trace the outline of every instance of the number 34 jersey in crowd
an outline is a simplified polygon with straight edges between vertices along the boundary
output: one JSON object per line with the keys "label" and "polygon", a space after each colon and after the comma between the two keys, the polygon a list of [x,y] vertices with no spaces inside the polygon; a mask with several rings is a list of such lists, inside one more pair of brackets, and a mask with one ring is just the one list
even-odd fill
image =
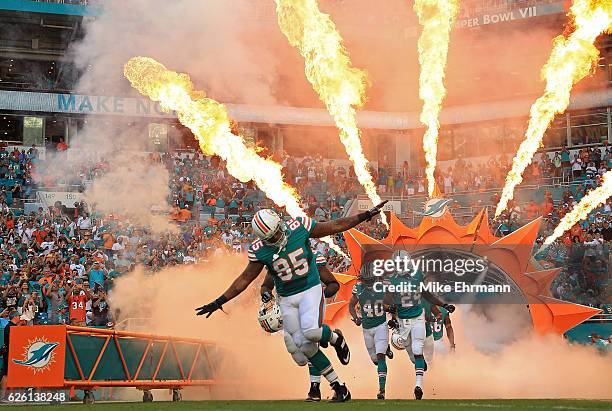
{"label": "number 34 jersey in crowd", "polygon": [[278,294],[283,297],[294,295],[320,284],[320,277],[317,267],[315,255],[311,249],[308,239],[316,223],[308,217],[297,217],[286,222],[287,229],[286,233],[287,239],[286,246],[281,250],[277,247],[270,245],[259,239],[251,244],[248,251],[248,257],[250,261],[263,263],[271,274]]}

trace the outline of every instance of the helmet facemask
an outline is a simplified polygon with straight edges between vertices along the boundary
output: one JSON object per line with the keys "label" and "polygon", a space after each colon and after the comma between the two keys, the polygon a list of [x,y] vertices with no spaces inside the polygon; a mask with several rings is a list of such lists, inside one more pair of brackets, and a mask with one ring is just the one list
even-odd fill
{"label": "helmet facemask", "polygon": [[284,223],[282,221],[278,226],[276,230],[269,238],[264,240],[266,244],[277,247],[280,251],[286,246],[287,242],[286,228]]}

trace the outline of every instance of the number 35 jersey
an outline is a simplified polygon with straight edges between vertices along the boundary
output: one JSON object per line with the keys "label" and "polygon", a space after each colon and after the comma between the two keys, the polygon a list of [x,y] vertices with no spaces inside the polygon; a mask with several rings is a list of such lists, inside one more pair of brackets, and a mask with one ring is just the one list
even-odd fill
{"label": "number 35 jersey", "polygon": [[251,244],[248,251],[248,257],[250,261],[263,263],[272,275],[278,295],[285,297],[297,294],[320,284],[320,276],[317,268],[316,257],[310,247],[308,239],[316,223],[308,217],[297,217],[286,222],[287,232],[287,242],[285,247],[281,250],[258,239]]}

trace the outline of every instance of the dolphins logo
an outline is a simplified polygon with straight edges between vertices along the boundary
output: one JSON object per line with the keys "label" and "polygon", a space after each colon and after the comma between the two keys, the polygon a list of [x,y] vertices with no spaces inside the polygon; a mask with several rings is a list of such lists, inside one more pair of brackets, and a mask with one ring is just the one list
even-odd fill
{"label": "dolphins logo", "polygon": [[443,214],[445,210],[447,205],[454,201],[450,199],[433,199],[428,201],[425,205],[425,210],[423,213],[415,212],[415,214],[423,216],[434,217],[439,217]]}
{"label": "dolphins logo", "polygon": [[53,352],[60,343],[54,342],[35,341],[26,349],[25,360],[21,360],[13,359],[13,362],[16,364],[34,368],[35,369],[40,369],[48,365],[53,356]]}

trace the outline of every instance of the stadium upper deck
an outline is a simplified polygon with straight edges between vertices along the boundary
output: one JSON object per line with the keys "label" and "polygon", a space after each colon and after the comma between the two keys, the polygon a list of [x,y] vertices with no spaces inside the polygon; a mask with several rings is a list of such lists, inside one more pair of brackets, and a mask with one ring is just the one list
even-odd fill
{"label": "stadium upper deck", "polygon": [[[0,31],[0,139],[27,144],[57,143],[61,137],[68,142],[87,126],[96,123],[111,130],[141,125],[152,137],[146,149],[180,148],[193,142],[191,135],[170,115],[163,113],[147,100],[116,95],[104,96],[88,94],[78,88],[78,79],[93,67],[73,59],[72,46],[82,40],[89,26],[102,15],[104,3],[79,0],[49,1],[9,0],[0,3],[0,25],[8,29]],[[441,119],[440,161],[482,156],[498,150],[511,153],[522,135],[529,107],[541,90],[539,71],[549,51],[550,40],[562,30],[567,2],[550,0],[539,1],[473,0],[463,2],[451,43],[448,74],[448,93]],[[322,8],[334,15],[357,65],[368,66],[365,57],[376,61],[381,38],[386,39],[385,52],[394,56],[385,60],[385,68],[374,65],[369,68],[372,85],[368,93],[369,101],[360,117],[368,159],[397,166],[406,160],[420,168],[421,125],[418,120],[420,105],[417,94],[417,65],[414,44],[417,33],[416,16],[402,1],[389,1],[383,10],[371,9],[368,2],[321,0]],[[293,155],[319,154],[329,158],[343,151],[332,135],[336,134],[332,121],[315,96],[310,93],[291,93],[302,97],[283,99],[284,106],[264,107],[229,103],[230,114],[240,122],[247,137],[261,142],[272,151],[284,150]],[[599,143],[612,140],[610,113],[612,94],[608,86],[612,77],[610,67],[610,35],[600,39],[601,60],[596,75],[580,83],[573,92],[569,114],[559,116],[544,140],[547,148]],[[251,29],[277,31],[273,3],[256,0],[248,15]],[[466,49],[480,55],[488,64],[467,62],[462,56]],[[499,58],[506,52],[515,55],[519,47],[521,59],[509,61]],[[532,41],[519,34],[528,26],[535,47],[524,47]],[[408,144],[398,144],[406,135],[413,136]],[[381,30],[363,30],[363,24],[376,26]],[[290,71],[300,74],[303,68],[290,66]],[[509,86],[499,88],[500,75]],[[239,1],[230,0],[230,4],[245,4]],[[387,67],[394,67],[390,77]],[[365,20],[356,17],[367,15]]]}

